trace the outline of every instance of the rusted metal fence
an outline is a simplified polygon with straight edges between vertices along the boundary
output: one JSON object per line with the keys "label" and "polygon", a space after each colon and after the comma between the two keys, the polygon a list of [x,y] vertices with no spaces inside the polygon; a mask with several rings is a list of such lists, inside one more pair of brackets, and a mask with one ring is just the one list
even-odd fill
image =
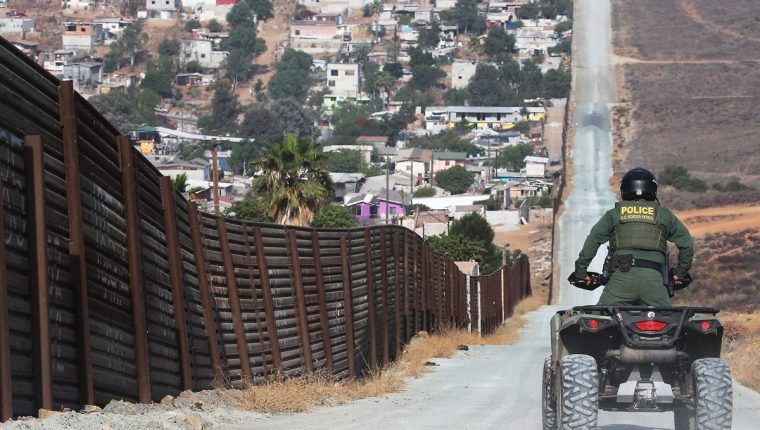
{"label": "rusted metal fence", "polygon": [[53,409],[105,403],[114,398],[148,403],[183,390],[257,382],[273,375],[292,375],[323,370],[337,378],[359,376],[396,358],[414,333],[452,325],[490,333],[530,291],[527,257],[488,276],[470,277],[460,272],[452,261],[434,253],[417,234],[395,225],[349,230],[319,230],[239,222],[203,213],[173,190],[171,182],[134,150],[129,139],[120,134],[74,91],[71,81],[58,81],[2,40],[0,44],[0,217],[0,373],[0,419],[34,413],[39,408]]}

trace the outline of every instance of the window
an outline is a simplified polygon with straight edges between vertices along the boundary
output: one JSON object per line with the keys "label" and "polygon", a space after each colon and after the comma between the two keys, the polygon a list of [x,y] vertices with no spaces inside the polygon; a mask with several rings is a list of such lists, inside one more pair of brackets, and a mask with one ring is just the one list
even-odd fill
{"label": "window", "polygon": [[206,54],[200,54],[201,59],[202,58],[206,58]]}
{"label": "window", "polygon": [[355,76],[355,70],[351,69],[347,70],[345,72],[346,77],[347,76]]}
{"label": "window", "polygon": [[82,32],[86,32],[86,28],[85,27],[81,27],[80,30]]}
{"label": "window", "polygon": [[295,35],[297,36],[301,34],[300,30],[298,29],[295,30]]}
{"label": "window", "polygon": [[333,87],[336,85],[335,81],[333,80],[329,80],[328,82],[328,86]]}
{"label": "window", "polygon": [[450,166],[451,162],[450,160],[446,160],[445,162],[445,166]]}
{"label": "window", "polygon": [[339,76],[339,71],[335,69],[334,69],[330,71],[331,76]]}

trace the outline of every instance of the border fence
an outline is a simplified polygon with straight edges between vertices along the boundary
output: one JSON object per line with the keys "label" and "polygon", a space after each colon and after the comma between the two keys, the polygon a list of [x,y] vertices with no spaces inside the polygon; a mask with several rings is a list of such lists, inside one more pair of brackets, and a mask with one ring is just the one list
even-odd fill
{"label": "border fence", "polygon": [[350,230],[316,229],[248,223],[203,213],[173,190],[169,177],[164,177],[73,89],[72,81],[59,81],[0,38],[0,220],[0,349],[0,421],[16,415],[34,415],[38,409],[78,408],[85,404],[104,404],[114,398],[146,403],[182,391],[259,382],[272,375],[294,375],[322,369],[336,378],[357,377],[396,358],[415,332],[451,326],[491,333],[510,313],[516,303],[530,292],[528,258],[522,255],[515,264],[485,276],[471,277],[459,271],[453,261],[435,253],[412,231],[392,225]]}

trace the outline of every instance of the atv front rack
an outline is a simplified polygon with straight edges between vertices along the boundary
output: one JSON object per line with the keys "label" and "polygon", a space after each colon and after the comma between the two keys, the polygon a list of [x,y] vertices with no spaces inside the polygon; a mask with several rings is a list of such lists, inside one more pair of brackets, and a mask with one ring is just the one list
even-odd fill
{"label": "atv front rack", "polygon": [[645,306],[623,305],[614,305],[610,306],[598,305],[586,305],[573,307],[572,310],[585,312],[588,311],[598,312],[603,311],[607,311],[611,317],[620,310],[645,311],[684,311],[691,316],[702,313],[715,315],[721,311],[719,309],[712,307],[697,307],[675,306]]}

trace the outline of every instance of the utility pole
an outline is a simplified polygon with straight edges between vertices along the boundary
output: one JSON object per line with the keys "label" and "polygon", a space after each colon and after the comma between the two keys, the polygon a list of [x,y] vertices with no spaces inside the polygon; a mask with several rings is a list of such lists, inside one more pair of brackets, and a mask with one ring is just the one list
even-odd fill
{"label": "utility pole", "polygon": [[386,203],[385,222],[386,226],[389,222],[389,208],[390,204],[389,197],[389,172],[390,168],[389,155],[386,155]]}
{"label": "utility pole", "polygon": [[219,196],[219,182],[218,167],[217,150],[216,141],[214,140],[211,147],[212,161],[212,166],[213,189],[214,215],[220,215]]}

